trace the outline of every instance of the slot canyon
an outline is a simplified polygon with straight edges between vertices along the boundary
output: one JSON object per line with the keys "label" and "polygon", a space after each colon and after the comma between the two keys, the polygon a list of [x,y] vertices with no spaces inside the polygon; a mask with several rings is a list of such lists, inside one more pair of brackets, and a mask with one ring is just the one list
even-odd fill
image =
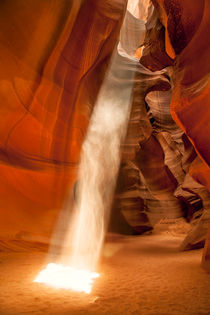
{"label": "slot canyon", "polygon": [[[210,47],[209,43],[210,25],[210,0],[0,0],[0,221],[0,315],[32,314],[39,315],[90,314],[131,315],[197,315],[210,314],[210,83]],[[94,279],[84,290],[78,289],[78,277],[72,288],[68,286],[70,278],[76,276],[76,271],[67,274],[71,265],[90,270]],[[47,266],[53,268],[47,281],[41,280],[40,276]],[[51,263],[58,263],[57,268],[63,266],[66,271],[58,272]]]}

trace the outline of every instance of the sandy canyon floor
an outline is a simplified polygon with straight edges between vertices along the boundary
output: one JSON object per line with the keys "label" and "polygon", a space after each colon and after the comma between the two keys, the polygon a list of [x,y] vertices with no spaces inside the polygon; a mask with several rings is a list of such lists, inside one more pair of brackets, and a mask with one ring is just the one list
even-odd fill
{"label": "sandy canyon floor", "polygon": [[197,250],[185,252],[179,252],[178,247],[182,239],[168,234],[137,236],[124,237],[116,235],[110,235],[103,251],[103,256],[99,266],[100,278],[96,280],[91,294],[75,293],[71,291],[52,288],[42,284],[32,282],[40,270],[46,266],[46,253],[34,248],[27,248],[23,250],[4,251],[0,252],[0,315],[41,314],[49,315],[78,314],[108,314],[115,315],[122,314],[171,315],[175,314],[183,315],[187,314],[192,315],[210,314],[210,275],[200,268],[202,250]]}

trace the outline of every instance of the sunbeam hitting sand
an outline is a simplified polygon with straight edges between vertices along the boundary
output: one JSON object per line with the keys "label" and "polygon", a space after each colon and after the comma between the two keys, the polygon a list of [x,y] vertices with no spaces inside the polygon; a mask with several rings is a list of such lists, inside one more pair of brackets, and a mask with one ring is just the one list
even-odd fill
{"label": "sunbeam hitting sand", "polygon": [[46,269],[40,272],[36,279],[35,278],[34,282],[46,283],[53,286],[57,288],[72,289],[72,290],[81,292],[90,293],[93,282],[93,280],[99,277],[99,274],[95,273],[88,272],[87,270],[81,270],[70,267],[52,263],[47,265]]}
{"label": "sunbeam hitting sand", "polygon": [[[83,145],[81,159],[78,183],[76,189],[76,196],[73,209],[69,209],[72,205],[68,204],[61,217],[52,242],[59,243],[59,237],[62,233],[62,229],[63,223],[66,219],[65,214],[68,209],[72,212],[71,217],[65,236],[62,236],[63,241],[60,256],[56,258],[56,264],[50,263],[45,270],[41,271],[35,281],[42,282],[59,287],[67,288],[88,293],[91,291],[91,287],[93,280],[97,276],[95,272],[101,251],[108,222],[110,208],[120,162],[120,145],[126,134],[130,110],[130,104],[133,82],[132,78],[135,72],[131,71],[125,71],[121,59],[116,51],[113,57],[110,67],[98,97],[91,119],[86,139]],[[116,77],[120,78],[123,72],[122,84],[114,82]],[[84,279],[80,282],[81,274]],[[85,269],[87,273],[83,273]],[[133,66],[135,69],[135,62]]]}

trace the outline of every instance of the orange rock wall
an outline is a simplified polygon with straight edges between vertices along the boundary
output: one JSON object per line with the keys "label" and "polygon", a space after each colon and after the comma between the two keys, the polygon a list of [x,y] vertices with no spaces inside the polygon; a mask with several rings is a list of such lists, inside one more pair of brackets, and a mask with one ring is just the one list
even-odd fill
{"label": "orange rock wall", "polygon": [[62,206],[66,196],[76,180],[80,149],[83,141],[91,112],[107,66],[118,36],[125,9],[126,1],[122,0],[114,2],[88,0],[84,1],[36,0],[15,0],[0,3],[0,33],[1,69],[0,92],[1,111],[0,120],[0,167],[1,171],[0,194],[0,229],[2,238],[18,238],[43,240],[49,237],[57,215]]}
{"label": "orange rock wall", "polygon": [[[0,88],[0,169],[1,173],[0,192],[0,238],[6,238],[47,240],[50,235],[56,219],[69,190],[71,191],[76,178],[80,151],[93,107],[119,33],[127,0],[74,0],[70,1],[50,0],[13,0],[0,2],[0,65],[1,69]],[[165,57],[165,66],[175,63],[174,88],[171,106],[172,115],[177,124],[183,129],[194,146],[201,160],[193,163],[191,173],[196,180],[210,189],[209,163],[210,159],[209,142],[210,117],[209,102],[209,52],[208,37],[210,4],[209,0],[152,0],[165,27],[165,45],[158,42],[158,54],[153,46],[153,54],[162,55],[157,64],[150,64],[153,58],[145,59],[150,69],[154,66],[160,67]],[[207,242],[205,253],[209,251]],[[210,256],[205,254],[206,259]]]}
{"label": "orange rock wall", "polygon": [[[210,27],[210,0],[204,0],[199,1],[193,0],[178,0],[174,1],[158,0],[152,0],[166,29],[165,36],[166,50],[170,56],[175,58],[175,62],[174,89],[171,104],[171,114],[176,123],[183,129],[195,148],[201,159],[200,161],[195,161],[192,165],[190,172],[193,177],[210,191],[210,171],[209,167],[210,159],[210,137],[210,109],[209,105],[210,93],[210,83],[209,79],[210,67],[209,58],[210,52],[208,31]],[[207,241],[206,248],[205,257],[209,262],[209,241]]]}

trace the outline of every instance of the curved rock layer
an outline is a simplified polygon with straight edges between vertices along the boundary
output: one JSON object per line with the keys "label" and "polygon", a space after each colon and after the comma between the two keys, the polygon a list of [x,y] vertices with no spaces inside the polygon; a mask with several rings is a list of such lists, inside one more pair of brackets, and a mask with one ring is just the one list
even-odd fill
{"label": "curved rock layer", "polygon": [[[74,0],[70,1],[50,0],[17,0],[9,1],[0,2],[0,46],[1,56],[0,103],[0,161],[1,176],[0,191],[0,224],[1,238],[48,241],[57,216],[69,191],[71,191],[76,180],[81,146],[85,136],[90,116],[113,51],[119,36],[121,26],[126,7],[126,0]],[[209,194],[204,185],[210,190],[209,162],[210,158],[209,145],[209,68],[208,55],[209,0],[152,0],[157,13],[148,11],[149,21],[145,27],[145,22],[137,22],[137,17],[133,18],[131,13],[127,14],[127,26],[132,25],[144,34],[147,28],[146,38],[138,37],[145,46],[139,65],[137,58],[130,58],[131,46],[136,44],[136,38],[131,39],[132,29],[122,36],[119,58],[127,71],[135,71],[133,101],[129,126],[126,140],[122,147],[122,160],[114,206],[125,217],[133,232],[139,234],[151,229],[161,214],[175,218],[184,215],[189,220],[203,214],[202,209],[209,209]],[[189,175],[189,168],[191,174],[198,184]],[[126,50],[124,44],[130,48]]]}
{"label": "curved rock layer", "polygon": [[[173,65],[174,71],[172,78],[174,87],[172,92],[171,109],[171,114],[176,123],[181,127],[192,143],[200,158],[195,160],[190,167],[190,173],[197,182],[205,186],[210,191],[209,161],[210,157],[209,144],[210,117],[209,100],[209,93],[210,89],[209,80],[210,67],[208,59],[209,54],[208,31],[210,26],[209,17],[209,10],[210,2],[207,0],[198,1],[164,0],[152,0],[161,21],[164,26],[164,43],[165,49],[162,48],[157,37],[152,38],[152,49],[145,50],[145,55],[141,57],[141,62],[146,66],[155,71],[159,70],[163,67]],[[168,54],[167,58],[164,53]],[[204,204],[209,203],[207,200]]]}
{"label": "curved rock layer", "polygon": [[125,9],[126,1],[100,1],[88,0],[84,1],[36,0],[15,0],[1,2],[0,18],[1,60],[0,100],[1,104],[0,126],[0,156],[1,160],[0,205],[0,225],[1,237],[10,238],[38,239],[42,240],[50,235],[53,225],[69,189],[73,186],[76,179],[80,150],[94,103],[111,55],[118,37]]}
{"label": "curved rock layer", "polygon": [[[176,122],[185,132],[191,141],[206,166],[209,166],[210,151],[209,150],[209,115],[210,115],[208,103],[209,95],[209,80],[210,66],[208,61],[209,51],[208,37],[209,21],[209,6],[210,4],[208,0],[196,1],[184,1],[178,0],[174,1],[152,0],[153,3],[159,13],[160,18],[165,28],[165,51],[175,60],[171,62],[175,64],[173,80],[174,80],[174,87],[171,104],[171,109],[172,117]],[[159,45],[154,39],[153,44],[153,50],[146,55],[142,57],[141,62],[155,71],[161,67],[160,63],[157,65],[153,59],[156,54],[160,59]],[[209,175],[207,167],[206,170],[206,180],[200,175],[200,181],[209,188]],[[165,52],[163,51],[162,57],[164,60],[164,65],[169,65],[169,62],[163,56]]]}
{"label": "curved rock layer", "polygon": [[[174,92],[171,78],[174,74],[173,59],[166,54],[165,47],[165,29],[158,20],[155,10],[147,22],[137,19],[131,12],[127,12],[121,32],[119,47],[119,53],[124,59],[124,70],[136,72],[133,81],[133,100],[130,121],[126,140],[122,147],[122,164],[118,181],[117,193],[114,205],[115,211],[119,210],[133,228],[133,232],[138,234],[150,229],[161,219],[175,220],[183,216],[194,224],[199,222],[199,226],[202,231],[202,235],[194,231],[191,235],[191,240],[187,236],[182,249],[203,245],[207,229],[206,224],[200,224],[204,221],[204,214],[209,208],[209,193],[205,188],[194,181],[189,175],[189,168],[192,162],[196,157],[196,152],[185,134],[176,124],[171,117],[170,108],[171,97]],[[137,41],[139,46],[145,45],[141,61],[148,69],[139,64],[132,52]],[[146,38],[144,39],[146,29],[147,31]]]}

